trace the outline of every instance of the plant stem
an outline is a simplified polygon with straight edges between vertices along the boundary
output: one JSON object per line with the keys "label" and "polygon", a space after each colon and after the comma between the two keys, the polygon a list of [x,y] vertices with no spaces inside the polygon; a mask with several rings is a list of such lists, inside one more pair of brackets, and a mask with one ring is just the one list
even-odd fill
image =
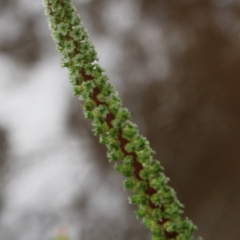
{"label": "plant stem", "polygon": [[124,184],[124,188],[133,192],[133,195],[129,198],[129,202],[135,204],[137,208],[136,214],[138,218],[142,218],[145,225],[151,232],[153,240],[193,240],[193,231],[196,228],[190,220],[182,218],[183,206],[178,200],[175,191],[166,183],[170,180],[163,174],[163,168],[158,161],[154,159],[153,154],[155,153],[151,148],[147,139],[139,134],[138,126],[130,121],[130,114],[128,110],[122,106],[122,102],[117,93],[109,82],[104,70],[98,63],[98,58],[94,47],[89,40],[88,35],[81,23],[81,20],[71,2],[71,0],[44,0],[44,3],[52,32],[52,36],[56,42],[58,51],[63,55],[62,62],[62,66],[69,68],[70,81],[73,86],[73,91],[83,102],[83,109],[85,117],[92,120],[93,129],[94,135],[98,135],[101,143],[105,144],[108,150],[107,156],[110,162],[115,162],[115,169],[125,177]]}

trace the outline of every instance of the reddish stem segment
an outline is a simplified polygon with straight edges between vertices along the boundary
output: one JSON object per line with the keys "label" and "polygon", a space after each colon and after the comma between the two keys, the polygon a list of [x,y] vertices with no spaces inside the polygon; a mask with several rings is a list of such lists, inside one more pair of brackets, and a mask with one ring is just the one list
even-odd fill
{"label": "reddish stem segment", "polygon": [[[119,129],[118,139],[120,142],[120,147],[125,156],[129,155],[133,157],[133,162],[135,177],[139,180],[143,180],[140,176],[140,172],[143,168],[142,164],[137,161],[137,157],[136,153],[129,153],[125,150],[125,146],[129,141],[122,137],[122,131],[123,130]],[[97,96],[100,92],[99,88],[95,87],[93,91],[93,95],[92,98],[96,104],[96,106],[103,105],[108,105],[104,102],[102,102],[97,99]],[[115,118],[113,114],[112,113],[108,113],[106,117],[106,122],[111,129],[113,127],[111,121]],[[81,74],[83,77],[83,81],[93,81],[93,77],[91,75],[87,75],[84,70],[84,69],[81,70]],[[148,188],[144,191],[147,195],[151,196],[156,193],[156,192],[157,191],[150,187],[149,182],[148,183]],[[170,239],[174,238],[178,235],[177,232],[169,232],[165,231],[165,234],[168,239]],[[169,219],[163,218],[161,219],[163,220],[159,220],[159,225],[163,225]],[[160,206],[156,206],[150,199],[150,207],[153,209],[160,208],[158,207]],[[163,212],[164,210],[164,206],[163,206],[161,207],[160,207]]]}

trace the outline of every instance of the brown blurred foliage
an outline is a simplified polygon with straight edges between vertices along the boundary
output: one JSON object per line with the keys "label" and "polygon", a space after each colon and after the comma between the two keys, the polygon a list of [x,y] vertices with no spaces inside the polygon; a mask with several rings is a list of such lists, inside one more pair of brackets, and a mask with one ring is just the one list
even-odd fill
{"label": "brown blurred foliage", "polygon": [[[160,160],[171,180],[170,184],[175,188],[180,199],[186,207],[186,215],[192,219],[199,228],[198,234],[206,240],[235,240],[240,239],[240,233],[238,229],[240,221],[240,124],[240,114],[239,110],[240,102],[240,5],[238,1],[184,0],[154,0],[150,1],[144,0],[138,1],[130,1],[135,3],[140,13],[140,20],[131,31],[124,34],[119,41],[123,52],[123,58],[116,73],[120,78],[125,87],[120,93],[125,105],[131,110],[134,121],[139,124],[143,134],[147,136],[157,153],[156,158]],[[33,30],[36,19],[32,18],[25,21],[23,31],[14,41],[1,43],[0,51],[30,63],[39,57],[41,48],[32,47],[32,43],[36,44],[39,40]],[[97,156],[96,164],[103,175],[112,170],[112,166],[108,164],[105,155],[105,150],[92,135],[90,125],[79,113],[79,103],[74,99],[69,111],[68,122],[70,132],[80,137],[87,137],[92,139],[90,148],[94,149],[93,156]],[[110,4],[110,0],[93,1],[83,6],[75,0],[79,13],[87,14],[90,21],[91,31],[100,36],[106,36],[118,42],[117,37],[109,31],[103,21],[104,6]],[[165,49],[169,68],[168,74],[158,77],[150,72],[163,70],[162,56],[151,65],[153,57],[150,50],[151,43],[142,43],[141,38],[147,24],[153,26],[162,33],[161,39],[157,37],[153,40],[155,45]],[[130,211],[126,218],[133,222],[134,230],[126,229],[125,234],[117,239],[147,239],[147,233],[140,227]],[[97,221],[92,223],[95,227],[95,235],[102,235],[101,223]],[[76,200],[76,209],[85,207],[87,203]],[[83,239],[95,239],[88,231]],[[0,141],[0,150],[4,149],[4,141]],[[113,228],[118,223],[114,222],[111,226]],[[13,0],[8,4],[15,4]],[[25,57],[21,57],[22,50]]]}

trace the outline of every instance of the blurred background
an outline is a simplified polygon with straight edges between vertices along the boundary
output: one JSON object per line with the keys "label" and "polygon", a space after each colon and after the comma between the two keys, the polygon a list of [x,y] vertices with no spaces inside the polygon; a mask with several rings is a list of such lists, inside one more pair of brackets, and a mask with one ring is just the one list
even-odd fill
{"label": "blurred background", "polygon": [[[170,185],[176,189],[179,198],[185,206],[186,214],[198,227],[196,235],[201,236],[206,240],[240,240],[240,206],[240,47],[240,0],[90,0],[73,0],[75,5],[99,54],[101,65],[105,68],[110,79],[122,98],[125,106],[130,109],[133,121],[139,125],[141,132],[149,138],[151,145],[157,152],[156,156],[165,168],[165,173],[171,178]],[[92,134],[90,122],[84,119],[79,101],[72,94],[66,70],[60,68],[60,56],[55,49],[55,45],[51,37],[41,1],[21,0],[0,0],[0,214],[0,240],[47,240],[57,235],[59,231],[66,231],[71,240],[137,240],[150,239],[149,233],[135,216],[134,207],[128,205],[127,197],[129,193],[123,192],[122,179],[107,160],[105,149]]]}

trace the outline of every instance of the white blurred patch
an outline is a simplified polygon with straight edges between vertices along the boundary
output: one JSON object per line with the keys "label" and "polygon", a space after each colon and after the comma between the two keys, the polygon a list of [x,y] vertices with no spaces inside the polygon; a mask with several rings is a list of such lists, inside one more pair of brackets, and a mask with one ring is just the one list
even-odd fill
{"label": "white blurred patch", "polygon": [[[35,164],[27,166],[16,173],[15,177],[11,179],[7,187],[5,195],[5,205],[6,209],[13,209],[23,211],[41,211],[45,212],[52,211],[58,211],[65,207],[67,207],[76,196],[77,193],[86,190],[84,186],[87,180],[89,173],[90,166],[87,162],[83,151],[69,147],[61,146],[57,152],[55,152],[41,156],[37,156],[32,160],[35,160]],[[71,154],[67,153],[71,149]]]}
{"label": "white blurred patch", "polygon": [[23,26],[21,22],[15,20],[17,19],[13,11],[10,15],[9,12],[1,12],[0,19],[0,42],[5,42],[14,41],[20,34],[23,28]]}
{"label": "white blurred patch", "polygon": [[140,17],[140,12],[138,8],[138,3],[137,5],[135,1],[129,0],[124,0],[120,1],[106,1],[106,4],[102,7],[104,8],[103,15],[103,22],[104,20],[106,26],[110,33],[115,35],[119,37],[123,34],[127,32],[132,30],[136,24],[137,24]]}
{"label": "white blurred patch", "polygon": [[[4,88],[0,88],[0,102],[4,103],[0,109],[0,120],[10,132],[10,142],[14,151],[20,154],[37,150],[38,146],[49,144],[56,139],[59,135],[63,134],[64,129],[63,127],[68,104],[68,96],[70,91],[70,84],[66,81],[67,77],[66,72],[61,69],[58,61],[51,59],[51,60],[40,63],[33,69],[23,75],[26,79],[15,79],[16,83],[14,84],[6,84],[7,80],[17,71],[21,70],[16,68],[14,70],[6,71],[6,75]],[[17,76],[21,78],[21,74]]]}

